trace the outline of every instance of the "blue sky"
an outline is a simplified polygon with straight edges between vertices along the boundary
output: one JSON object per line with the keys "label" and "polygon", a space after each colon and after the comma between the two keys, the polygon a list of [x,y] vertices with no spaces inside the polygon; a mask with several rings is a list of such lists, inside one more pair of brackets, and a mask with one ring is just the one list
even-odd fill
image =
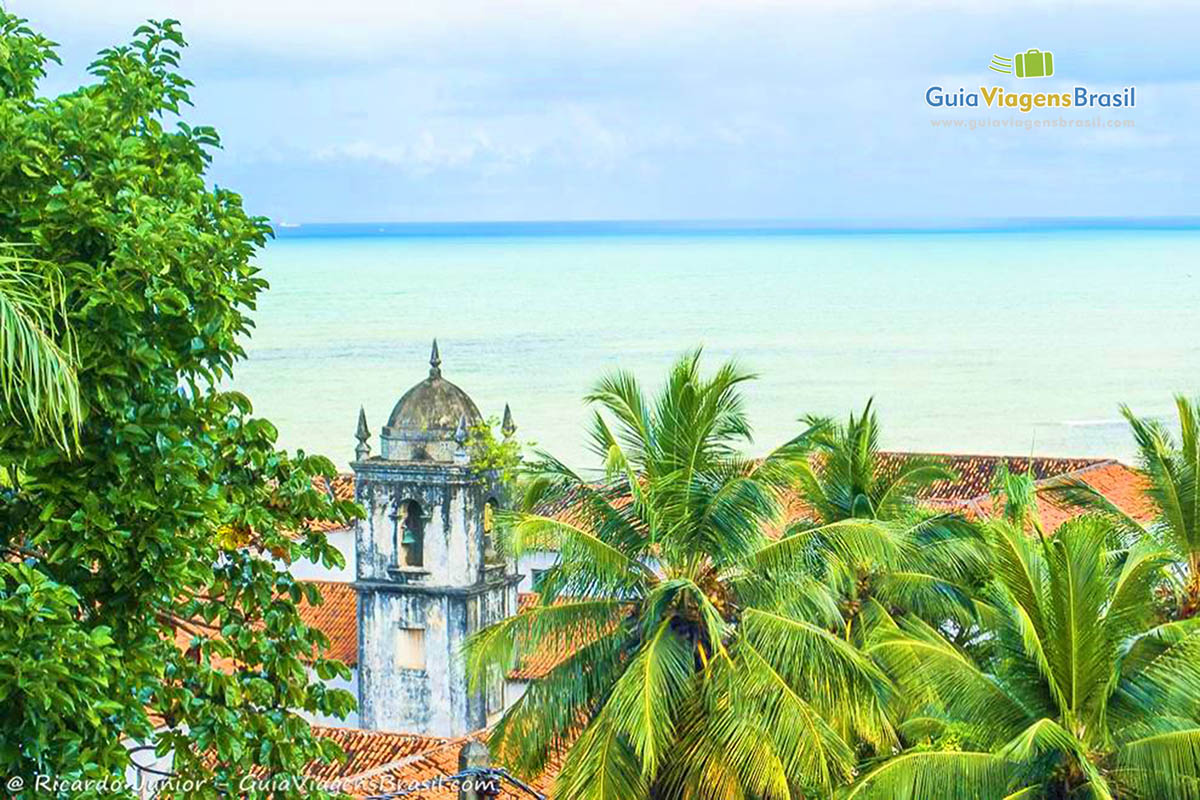
{"label": "blue sky", "polygon": [[[1168,216],[1200,214],[1200,103],[1199,6],[1193,2],[943,2],[690,0],[370,2],[359,0],[105,0],[7,0],[7,5],[61,44],[65,64],[44,83],[48,93],[76,86],[96,49],[124,39],[145,17],[177,16],[191,44],[182,69],[197,84],[188,121],[217,125],[225,144],[214,165],[213,180],[242,192],[251,210],[287,222],[592,219],[694,219],[917,220],[1027,216]],[[1136,127],[1113,130],[934,130],[929,120],[954,116],[1016,118],[1018,113],[937,112],[923,103],[928,86],[1042,90],[1137,88],[1138,108],[1103,115],[1133,121]],[[1009,55],[1032,47],[1054,51],[1057,75],[1043,81],[1021,81],[986,70],[991,54]]]}

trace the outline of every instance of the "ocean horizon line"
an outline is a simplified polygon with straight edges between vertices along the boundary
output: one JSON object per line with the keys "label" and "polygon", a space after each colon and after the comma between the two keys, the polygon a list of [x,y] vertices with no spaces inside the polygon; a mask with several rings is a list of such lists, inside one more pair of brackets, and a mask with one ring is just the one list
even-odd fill
{"label": "ocean horizon line", "polygon": [[322,222],[292,223],[281,220],[271,221],[278,238],[395,237],[432,238],[563,236],[705,235],[853,235],[1050,233],[1080,231],[1181,231],[1200,230],[1200,216],[1175,216],[1170,217],[1056,217],[896,220],[867,219],[854,221],[767,219],[644,220],[630,219],[561,220],[350,222]]}

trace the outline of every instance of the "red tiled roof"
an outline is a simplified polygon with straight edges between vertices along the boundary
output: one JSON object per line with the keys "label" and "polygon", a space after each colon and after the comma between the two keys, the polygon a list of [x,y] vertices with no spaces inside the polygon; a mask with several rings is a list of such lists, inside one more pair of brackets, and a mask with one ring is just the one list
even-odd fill
{"label": "red tiled roof", "polygon": [[574,652],[557,649],[552,647],[541,647],[534,652],[522,657],[516,667],[508,673],[508,679],[518,681],[524,681],[535,680],[543,677],[569,657]]}
{"label": "red tiled roof", "polygon": [[[304,623],[321,631],[331,642],[323,655],[327,658],[336,659],[351,667],[357,666],[358,646],[357,594],[350,582],[316,580],[306,582],[318,585],[322,598],[322,603],[316,606],[310,606],[305,598],[301,598],[297,610]],[[182,651],[186,652],[190,650],[193,637],[197,635],[207,639],[221,639],[218,629],[199,619],[174,628],[175,645]],[[238,663],[222,655],[211,659],[212,668],[228,673],[233,672]]]}
{"label": "red tiled roof", "polygon": [[[516,667],[508,673],[509,680],[525,681],[538,679],[543,677],[577,651],[582,646],[594,640],[593,636],[584,632],[578,632],[569,648],[558,647],[554,642],[547,641],[532,653],[522,655]],[[518,613],[530,610],[540,604],[540,595],[536,593],[522,593],[519,597]],[[601,635],[601,631],[596,631],[595,636]],[[612,630],[609,626],[604,632]]]}
{"label": "red tiled roof", "polygon": [[949,502],[972,500],[989,494],[995,475],[1001,464],[1006,464],[1011,473],[1023,473],[1032,468],[1035,480],[1044,480],[1107,463],[1115,463],[1108,459],[1025,457],[939,453],[914,453],[889,451],[879,453],[879,465],[883,474],[898,468],[906,461],[913,458],[925,458],[936,459],[958,476],[955,480],[937,481],[921,494],[926,499]]}
{"label": "red tiled roof", "polygon": [[298,611],[305,624],[321,631],[331,642],[324,655],[328,658],[339,660],[351,667],[357,665],[358,643],[357,593],[350,582],[322,581],[308,581],[317,585],[324,601],[318,606],[310,606],[304,600],[299,604]]}
{"label": "red tiled roof", "polygon": [[[935,482],[919,495],[922,500],[934,508],[960,511],[972,517],[990,516],[993,512],[991,489],[996,474],[1002,464],[1006,464],[1010,472],[1022,474],[1031,469],[1037,486],[1041,488],[1059,479],[1080,479],[1094,486],[1126,513],[1143,523],[1151,522],[1154,510],[1144,496],[1145,478],[1137,471],[1113,459],[1094,459],[941,454],[884,452],[880,454],[881,468],[885,471],[898,468],[907,458],[939,458],[945,467],[957,473],[956,480]],[[1043,525],[1050,530],[1079,511],[1056,506],[1040,495],[1037,501]],[[796,495],[787,500],[785,515],[789,521],[811,517],[811,509]]]}
{"label": "red tiled roof", "polygon": [[[1040,488],[1053,483],[1056,478],[1071,478],[1080,480],[1096,489],[1125,513],[1142,524],[1149,524],[1157,514],[1145,492],[1149,482],[1143,474],[1117,461],[1108,461],[1036,482]],[[1039,494],[1036,501],[1042,526],[1048,531],[1055,529],[1063,522],[1080,513],[1077,509],[1062,506]],[[995,512],[995,501],[988,495],[967,502],[964,506],[969,515],[990,516]]]}
{"label": "red tiled roof", "polygon": [[[424,751],[372,769],[354,773],[343,771],[338,788],[354,797],[363,797],[390,792],[405,791],[404,797],[419,800],[458,800],[458,787],[447,778],[459,772],[459,757],[462,747],[472,740],[486,742],[487,731],[480,731],[468,736],[452,740]],[[536,779],[528,783],[534,790],[547,797],[551,797],[553,784],[561,765],[560,758],[552,758],[546,770]],[[501,782],[499,798],[506,800],[533,800],[531,795],[507,782]]]}
{"label": "red tiled roof", "polygon": [[[337,784],[349,784],[354,776],[390,766],[445,746],[452,740],[444,737],[435,737],[409,733],[379,731],[316,725],[311,725],[312,735],[332,740],[343,750],[343,759],[326,762],[314,759],[304,767],[301,774],[319,785],[338,791]],[[268,775],[267,767],[253,767],[250,774],[261,779]],[[202,757],[211,767],[217,763],[215,751],[209,751]]]}
{"label": "red tiled roof", "polygon": [[336,741],[347,757],[344,762],[323,763],[314,761],[305,768],[304,775],[317,781],[327,781],[348,775],[356,775],[445,745],[451,740],[447,738],[410,734],[312,725],[312,732],[316,735]]}

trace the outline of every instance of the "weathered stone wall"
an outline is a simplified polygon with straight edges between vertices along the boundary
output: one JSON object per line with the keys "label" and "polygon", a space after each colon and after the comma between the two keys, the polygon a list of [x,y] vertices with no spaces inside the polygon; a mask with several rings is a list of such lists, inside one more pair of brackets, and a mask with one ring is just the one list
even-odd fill
{"label": "weathered stone wall", "polygon": [[[370,461],[356,463],[356,498],[366,507],[367,517],[358,524],[356,536],[357,586],[359,593],[359,719],[364,728],[453,736],[469,733],[486,726],[489,705],[484,692],[471,692],[460,650],[468,635],[517,611],[516,578],[508,565],[484,565],[484,507],[497,493],[465,468],[456,465]],[[418,569],[399,564],[397,513],[409,500],[420,505],[424,526],[423,564]],[[505,685],[501,679],[493,690],[493,707]],[[420,642],[421,658],[414,656]]]}
{"label": "weathered stone wall", "polygon": [[[385,463],[360,470],[356,482],[356,498],[366,509],[368,516],[358,524],[356,539],[357,579],[362,580],[398,580],[435,586],[467,586],[476,582],[483,559],[483,507],[489,494],[465,468],[443,466],[435,469],[419,465],[392,465]],[[405,570],[398,553],[398,518],[405,503],[415,501],[421,509],[424,532],[424,562],[420,570]]]}

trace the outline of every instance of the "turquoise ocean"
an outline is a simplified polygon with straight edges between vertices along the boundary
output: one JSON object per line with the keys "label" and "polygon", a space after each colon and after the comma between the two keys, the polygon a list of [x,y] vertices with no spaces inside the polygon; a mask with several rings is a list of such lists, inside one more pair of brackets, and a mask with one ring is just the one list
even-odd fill
{"label": "turquoise ocean", "polygon": [[1183,224],[1022,223],[918,229],[835,229],[763,224],[560,223],[556,224],[332,225],[284,227],[256,260],[271,285],[255,313],[256,327],[232,382],[279,428],[282,446],[327,454],[343,469],[353,455],[355,422],[360,404],[375,435],[401,393],[427,375],[430,340],[438,337],[445,376],[465,389],[489,417],[511,404],[520,436],[579,466],[592,463],[584,447],[585,391],[605,371],[627,368],[657,386],[670,362],[688,349],[703,345],[709,366],[730,357],[761,376],[745,390],[756,437],[750,450],[760,453],[799,431],[802,414],[846,415],[874,396],[888,448],[953,452],[1132,457],[1132,446],[1117,407],[1123,401],[1142,414],[1167,417],[1174,393],[1200,394],[1200,231]]}

